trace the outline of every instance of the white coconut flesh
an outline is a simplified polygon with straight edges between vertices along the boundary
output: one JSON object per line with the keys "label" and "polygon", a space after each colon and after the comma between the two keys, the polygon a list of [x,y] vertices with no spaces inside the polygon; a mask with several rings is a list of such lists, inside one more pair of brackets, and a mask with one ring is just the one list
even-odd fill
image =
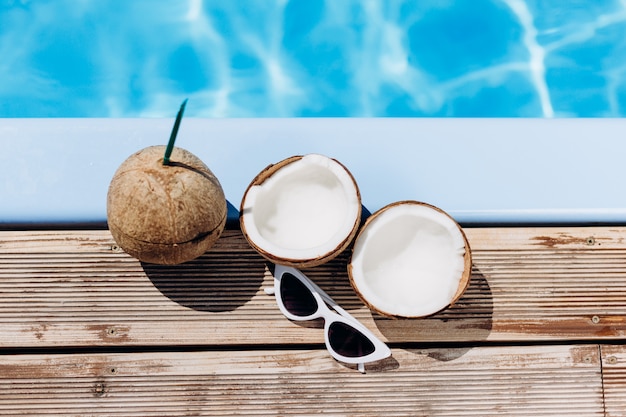
{"label": "white coconut flesh", "polygon": [[261,184],[250,187],[243,203],[243,220],[248,238],[259,247],[278,258],[297,260],[313,259],[326,255],[338,246],[350,235],[360,215],[360,195],[352,177],[341,164],[323,155],[310,154],[279,169]]}
{"label": "white coconut flesh", "polygon": [[445,214],[427,205],[411,204],[398,204],[383,211],[369,222],[357,237],[350,265],[352,283],[365,301],[376,310],[388,315],[406,317],[421,317],[433,314],[447,307],[456,295],[464,271],[465,239],[457,224]]}

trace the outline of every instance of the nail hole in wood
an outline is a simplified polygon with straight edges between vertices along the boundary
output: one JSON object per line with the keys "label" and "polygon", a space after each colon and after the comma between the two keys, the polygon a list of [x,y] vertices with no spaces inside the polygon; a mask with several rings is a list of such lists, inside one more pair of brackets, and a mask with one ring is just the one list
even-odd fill
{"label": "nail hole in wood", "polygon": [[97,397],[101,397],[104,395],[106,388],[105,384],[103,383],[96,383],[94,387],[94,395]]}

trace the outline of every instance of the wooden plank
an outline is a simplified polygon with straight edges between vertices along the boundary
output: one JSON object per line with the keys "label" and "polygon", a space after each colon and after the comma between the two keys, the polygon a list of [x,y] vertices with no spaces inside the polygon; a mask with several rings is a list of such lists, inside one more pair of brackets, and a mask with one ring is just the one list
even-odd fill
{"label": "wooden plank", "polygon": [[393,356],[362,374],[335,361],[323,350],[158,352],[145,353],[63,355],[11,355],[0,357],[0,415],[126,416],[227,415],[314,415],[318,414],[368,416],[424,415],[495,416],[505,415],[530,416],[604,416],[599,346],[580,346],[490,347],[459,349],[393,350]]}
{"label": "wooden plank", "polygon": [[[238,230],[228,230],[213,249],[195,261],[175,267],[143,265],[117,249],[108,231],[0,231],[0,347],[159,345],[229,345],[322,343],[323,337],[318,325],[291,323],[280,314],[273,297],[263,292],[273,281],[263,259],[251,249]],[[473,251],[473,274],[468,290],[455,306],[428,319],[416,320],[392,320],[373,315],[356,296],[349,284],[346,269],[349,252],[328,264],[305,271],[328,293],[383,339],[393,343],[454,341],[459,342],[551,340],[607,340],[624,338],[626,330],[626,229],[606,227],[576,228],[487,228],[465,229]]]}
{"label": "wooden plank", "polygon": [[614,417],[626,415],[626,346],[620,345],[601,345],[601,354],[603,377],[603,387],[605,400],[606,414],[607,417]]}

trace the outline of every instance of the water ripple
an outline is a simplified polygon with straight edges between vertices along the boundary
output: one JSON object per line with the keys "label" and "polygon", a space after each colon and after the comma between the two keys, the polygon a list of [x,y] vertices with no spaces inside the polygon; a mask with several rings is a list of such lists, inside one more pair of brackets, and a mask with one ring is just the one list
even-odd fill
{"label": "water ripple", "polygon": [[568,0],[487,0],[480,2],[433,1],[317,0],[246,0],[229,2],[221,0],[191,0],[176,2],[161,0],[137,0],[127,2],[0,0],[0,116],[7,117],[170,117],[184,97],[190,97],[187,115],[205,117],[301,117],[320,116],[343,117],[504,116],[509,117],[624,116],[626,109],[626,0]]}
{"label": "water ripple", "polygon": [[545,53],[545,49],[537,43],[537,31],[534,25],[533,17],[526,3],[521,0],[505,0],[505,2],[513,11],[518,18],[524,30],[523,42],[529,52],[530,57],[529,62],[529,69],[532,81],[537,91],[541,103],[542,115],[546,117],[553,117],[554,113],[545,76],[545,65],[544,61]]}

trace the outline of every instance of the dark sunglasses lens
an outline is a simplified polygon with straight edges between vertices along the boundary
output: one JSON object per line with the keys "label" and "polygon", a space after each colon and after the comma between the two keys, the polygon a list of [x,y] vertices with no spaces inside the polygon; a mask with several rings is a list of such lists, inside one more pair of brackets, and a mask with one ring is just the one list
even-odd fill
{"label": "dark sunglasses lens", "polygon": [[356,329],[342,322],[333,322],[329,327],[329,343],[334,350],[341,355],[347,357],[364,357],[374,352],[375,347],[372,341]]}
{"label": "dark sunglasses lens", "polygon": [[288,311],[295,316],[302,317],[310,316],[317,311],[318,307],[317,303],[310,290],[296,277],[289,273],[284,273],[280,282],[280,292],[283,304]]}

